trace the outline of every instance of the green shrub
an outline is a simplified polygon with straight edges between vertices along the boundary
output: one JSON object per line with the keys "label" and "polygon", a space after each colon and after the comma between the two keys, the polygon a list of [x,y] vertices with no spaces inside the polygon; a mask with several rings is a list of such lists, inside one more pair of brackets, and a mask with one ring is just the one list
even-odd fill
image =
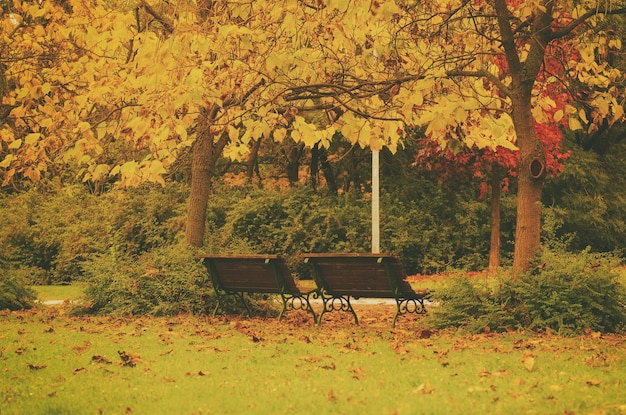
{"label": "green shrub", "polygon": [[545,251],[532,271],[521,276],[511,287],[511,291],[517,295],[528,319],[528,327],[534,330],[550,330],[560,333],[580,333],[586,330],[605,332],[618,332],[626,329],[626,288],[621,284],[616,259],[609,254],[592,254],[587,250],[577,255],[570,253],[555,253],[551,251]]}
{"label": "green shrub", "polygon": [[15,276],[0,276],[0,310],[16,310],[33,308],[32,307],[36,298],[36,292],[28,286],[24,278],[20,278]]}
{"label": "green shrub", "polygon": [[80,277],[82,262],[92,253],[105,250],[109,233],[106,226],[109,221],[102,217],[103,212],[108,212],[106,199],[99,199],[85,191],[81,186],[68,186],[55,190],[42,190],[32,189],[5,199],[3,205],[2,231],[0,231],[0,241],[6,248],[1,256],[0,261],[7,270],[29,269],[29,284],[55,284],[66,283]]}
{"label": "green shrub", "polygon": [[305,278],[308,271],[298,258],[298,254],[312,252],[368,252],[370,248],[370,218],[369,207],[366,202],[351,195],[324,197],[316,194],[306,187],[297,187],[285,190],[255,190],[248,187],[232,190],[214,195],[209,202],[207,241],[205,251],[215,253],[258,253],[279,254],[286,257],[292,270]]}
{"label": "green shrub", "polygon": [[494,331],[498,332],[513,329],[519,329],[524,326],[516,317],[515,309],[511,307],[510,301],[503,297],[504,291],[500,291],[503,282],[508,280],[493,276],[487,278],[481,277],[470,277],[463,275],[451,276],[447,284],[436,292],[437,299],[441,302],[441,306],[434,309],[430,319],[431,324],[437,328],[460,328],[471,333],[478,333],[488,331]]}
{"label": "green shrub", "polygon": [[214,303],[213,296],[205,269],[193,256],[193,252],[184,243],[174,245],[164,246],[143,254],[136,258],[121,258],[110,255],[97,256],[85,264],[85,271],[89,276],[89,283],[85,293],[87,305],[84,311],[97,314],[124,315],[174,315],[180,313],[198,314],[207,312]]}
{"label": "green shrub", "polygon": [[0,265],[6,270],[30,269],[29,284],[60,284],[83,279],[82,264],[92,256],[109,254],[131,256],[137,256],[156,247],[174,242],[184,227],[185,203],[187,191],[185,186],[174,183],[163,188],[156,186],[145,186],[130,190],[117,190],[99,195],[90,194],[84,186],[71,185],[45,190],[32,189],[0,200],[3,215],[0,219],[0,242],[5,247],[0,254]]}
{"label": "green shrub", "polygon": [[610,332],[622,332],[626,327],[626,291],[620,280],[615,257],[605,254],[593,254],[587,251],[576,254],[552,251],[545,249],[530,272],[521,275],[514,279],[507,275],[493,276],[487,279],[460,277],[453,278],[448,285],[437,293],[442,303],[440,309],[434,311],[431,322],[435,327],[459,327],[471,332],[492,331],[502,331],[512,329],[528,329],[536,331],[548,331],[564,334],[582,333],[587,331]]}

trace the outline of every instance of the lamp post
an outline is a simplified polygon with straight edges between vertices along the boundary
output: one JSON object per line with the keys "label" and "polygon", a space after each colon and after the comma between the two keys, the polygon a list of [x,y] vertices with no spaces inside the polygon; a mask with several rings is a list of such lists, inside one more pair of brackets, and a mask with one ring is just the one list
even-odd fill
{"label": "lamp post", "polygon": [[380,253],[380,218],[379,214],[380,209],[379,198],[379,150],[372,150],[372,253]]}

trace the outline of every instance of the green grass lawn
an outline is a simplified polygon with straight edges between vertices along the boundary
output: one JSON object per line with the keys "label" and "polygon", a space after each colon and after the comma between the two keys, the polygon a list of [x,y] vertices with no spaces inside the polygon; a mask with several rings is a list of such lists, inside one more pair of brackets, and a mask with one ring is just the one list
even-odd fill
{"label": "green grass lawn", "polygon": [[333,414],[626,414],[626,344],[624,336],[594,334],[570,338],[519,333],[465,336],[453,333],[432,332],[422,327],[421,319],[405,319],[392,331],[386,311],[384,320],[377,320],[375,313],[363,315],[361,326],[355,326],[349,316],[325,322],[319,329],[305,313],[291,313],[280,323],[274,319],[204,318],[183,316],[175,318],[120,318],[67,316],[64,306],[25,312],[2,312],[0,339],[0,414],[151,414]]}
{"label": "green grass lawn", "polygon": [[53,300],[69,300],[71,301],[80,299],[84,295],[85,284],[78,283],[74,283],[70,285],[51,285],[41,286],[39,285],[30,287],[36,291],[38,300],[42,302]]}

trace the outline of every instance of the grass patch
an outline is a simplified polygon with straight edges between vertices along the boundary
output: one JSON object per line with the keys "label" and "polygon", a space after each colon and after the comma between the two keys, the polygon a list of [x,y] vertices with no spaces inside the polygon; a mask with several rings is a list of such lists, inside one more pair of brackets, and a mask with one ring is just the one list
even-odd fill
{"label": "grass patch", "polygon": [[410,414],[419,413],[507,414],[512,413],[626,413],[623,375],[626,371],[626,344],[624,336],[598,334],[578,337],[536,336],[518,333],[464,336],[420,328],[421,320],[403,321],[403,329],[390,330],[388,322],[364,317],[362,326],[353,325],[349,316],[316,328],[308,316],[293,312],[281,323],[274,319],[204,318],[195,317],[153,318],[69,317],[62,308],[31,312],[4,312],[0,344],[0,407],[2,413],[56,414],[95,413],[205,414],[272,413]]}
{"label": "grass patch", "polygon": [[40,285],[32,286],[30,287],[36,291],[38,301],[44,302],[53,300],[72,301],[79,300],[84,296],[85,284],[76,282],[69,285]]}

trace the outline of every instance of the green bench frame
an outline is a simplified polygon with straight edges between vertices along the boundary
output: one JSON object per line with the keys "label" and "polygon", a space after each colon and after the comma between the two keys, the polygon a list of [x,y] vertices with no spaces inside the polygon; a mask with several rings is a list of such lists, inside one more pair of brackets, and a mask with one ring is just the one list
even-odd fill
{"label": "green bench frame", "polygon": [[395,299],[396,311],[392,325],[394,327],[399,316],[407,313],[422,314],[428,313],[423,300],[430,298],[431,291],[415,291],[406,280],[407,276],[399,259],[393,255],[377,254],[308,254],[303,256],[305,263],[309,264],[314,279],[320,291],[319,294],[323,302],[323,309],[317,318],[318,325],[321,325],[323,315],[328,312],[337,311],[350,312],[354,317],[355,323],[358,324],[358,317],[351,304],[351,298],[386,298]]}
{"label": "green bench frame", "polygon": [[316,323],[316,315],[309,301],[309,296],[318,290],[313,290],[304,292],[299,289],[285,260],[279,255],[199,255],[209,274],[217,299],[217,303],[213,312],[214,317],[219,309],[223,306],[224,296],[231,295],[238,297],[250,315],[251,311],[244,297],[244,293],[275,294],[280,295],[282,306],[278,320],[282,319],[284,312],[294,310],[302,310],[310,312]]}

